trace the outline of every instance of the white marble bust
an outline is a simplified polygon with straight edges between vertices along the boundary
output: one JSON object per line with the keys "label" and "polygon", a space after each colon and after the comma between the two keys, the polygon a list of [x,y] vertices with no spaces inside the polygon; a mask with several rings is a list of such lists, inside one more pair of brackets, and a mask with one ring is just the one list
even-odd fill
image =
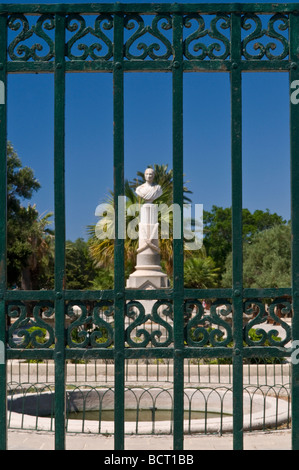
{"label": "white marble bust", "polygon": [[137,195],[144,199],[147,203],[150,203],[162,195],[162,190],[160,185],[154,185],[153,182],[155,174],[153,169],[148,167],[145,171],[144,176],[146,182],[143,184],[137,187],[135,191]]}

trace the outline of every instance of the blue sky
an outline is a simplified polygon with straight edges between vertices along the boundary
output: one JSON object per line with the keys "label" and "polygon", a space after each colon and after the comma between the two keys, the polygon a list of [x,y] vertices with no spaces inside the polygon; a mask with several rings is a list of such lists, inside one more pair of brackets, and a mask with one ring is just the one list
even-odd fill
{"label": "blue sky", "polygon": [[[112,86],[112,74],[68,74],[66,84],[66,237],[74,241],[77,237],[86,238],[86,226],[97,221],[94,214],[97,205],[102,202],[113,185]],[[290,219],[289,126],[289,97],[287,73],[243,73],[243,205],[251,210],[260,209],[278,213],[286,219]],[[215,73],[196,74],[190,73],[184,75],[184,172],[188,188],[193,191],[192,203],[201,203],[207,211],[213,204],[225,207],[231,206],[230,147],[230,91],[229,74]],[[34,196],[31,202],[35,202],[40,213],[54,211],[53,154],[53,104],[54,94],[52,74],[8,75],[8,137],[24,164],[32,167],[42,187]],[[172,102],[171,75],[162,73],[140,74],[125,74],[125,178],[133,179],[137,170],[143,171],[150,163],[168,164],[172,168]]]}

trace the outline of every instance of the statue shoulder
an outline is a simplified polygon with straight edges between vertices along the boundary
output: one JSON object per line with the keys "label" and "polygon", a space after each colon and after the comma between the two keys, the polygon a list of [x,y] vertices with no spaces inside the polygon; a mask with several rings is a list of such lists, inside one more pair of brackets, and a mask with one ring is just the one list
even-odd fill
{"label": "statue shoulder", "polygon": [[141,185],[137,187],[136,186],[135,192],[138,194],[143,193],[145,189],[146,185],[146,183],[145,183]]}

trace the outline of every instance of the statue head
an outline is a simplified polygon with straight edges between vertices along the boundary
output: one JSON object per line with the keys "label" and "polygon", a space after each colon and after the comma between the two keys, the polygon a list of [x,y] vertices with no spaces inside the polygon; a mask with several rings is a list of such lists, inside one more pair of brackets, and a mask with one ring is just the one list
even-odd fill
{"label": "statue head", "polygon": [[151,168],[147,168],[144,173],[144,175],[145,183],[142,184],[135,189],[136,194],[141,197],[146,201],[150,203],[152,202],[156,199],[162,194],[162,190],[161,186],[157,184],[153,184],[155,173],[153,169]]}
{"label": "statue head", "polygon": [[148,168],[145,170],[144,177],[145,181],[149,183],[149,184],[153,183],[154,178],[155,174],[153,169],[152,168]]}

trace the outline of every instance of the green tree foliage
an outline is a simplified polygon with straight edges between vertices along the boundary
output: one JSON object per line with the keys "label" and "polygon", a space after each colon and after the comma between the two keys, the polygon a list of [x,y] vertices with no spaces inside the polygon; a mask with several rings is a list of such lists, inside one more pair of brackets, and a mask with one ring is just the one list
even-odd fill
{"label": "green tree foliage", "polygon": [[31,252],[22,268],[21,277],[21,285],[22,289],[52,289],[54,286],[54,232],[49,227],[52,222],[48,219],[53,215],[50,213],[42,217],[38,216],[32,223],[31,230],[27,237],[31,247]]}
{"label": "green tree foliage", "polygon": [[92,289],[99,290],[109,289],[113,289],[114,287],[114,271],[113,266],[111,267],[107,267],[105,268],[103,267],[97,270],[97,273],[92,283]]}
{"label": "green tree foliage", "polygon": [[[98,238],[95,225],[88,226],[87,229],[89,237],[88,244],[91,256],[95,263],[99,268],[111,270],[113,271],[114,247],[114,222],[115,224],[113,208],[114,208],[113,194],[111,191],[104,202],[113,211],[104,213],[104,217],[100,221],[103,225],[103,231],[107,233],[107,238]],[[125,263],[126,269],[133,270],[136,261],[137,241],[138,240],[127,237],[125,240]],[[127,180],[125,184],[126,210],[130,206],[138,203],[137,197]],[[130,223],[133,217],[128,216],[126,221],[127,225]]]}
{"label": "green tree foliage", "polygon": [[53,252],[53,234],[49,229],[51,213],[41,218],[35,206],[28,203],[25,207],[23,201],[32,199],[33,193],[40,189],[40,184],[35,177],[32,169],[28,167],[23,167],[20,159],[14,150],[12,145],[8,142],[7,151],[7,240],[7,275],[9,287],[17,286],[26,289],[31,289],[48,288],[52,286],[53,275],[50,275],[50,271],[53,271],[53,258],[50,253]]}
{"label": "green tree foliage", "polygon": [[69,241],[66,242],[66,285],[67,289],[85,289],[92,288],[94,280],[97,275],[97,270],[91,257],[87,243],[82,238],[78,238],[75,242]]}
{"label": "green tree foliage", "polygon": [[[208,255],[213,259],[219,269],[221,274],[223,272],[227,256],[232,250],[232,231],[231,227],[232,221],[232,212],[231,208],[223,208],[213,205],[211,211],[204,211],[204,245]],[[250,241],[255,234],[262,231],[277,225],[282,225],[287,222],[280,216],[275,213],[271,214],[268,209],[265,211],[257,210],[252,213],[247,209],[243,209],[242,213],[243,225],[243,241]]]}
{"label": "green tree foliage", "polygon": [[[250,241],[244,242],[243,253],[243,279],[244,287],[259,288],[278,287],[290,287],[291,283],[291,231],[289,223],[288,225],[277,225],[257,233],[251,237]],[[232,257],[230,253],[226,261],[226,269],[222,279],[222,283],[223,287],[230,287],[232,275]]]}
{"label": "green tree foliage", "polygon": [[219,274],[219,268],[216,268],[213,259],[209,257],[201,256],[198,255],[193,257],[188,257],[184,265],[184,283],[185,287],[192,288],[199,288],[203,289],[210,288],[217,286],[218,282]]}

